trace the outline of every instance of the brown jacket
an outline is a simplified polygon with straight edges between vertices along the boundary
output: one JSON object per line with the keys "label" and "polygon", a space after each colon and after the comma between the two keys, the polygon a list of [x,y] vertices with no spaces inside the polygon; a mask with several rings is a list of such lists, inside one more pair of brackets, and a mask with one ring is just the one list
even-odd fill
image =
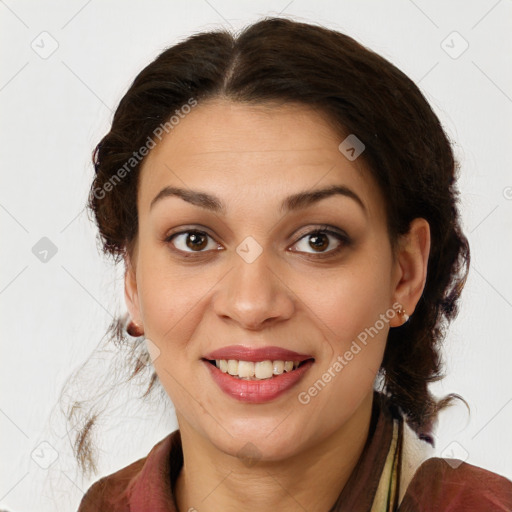
{"label": "brown jacket", "polygon": [[[440,458],[430,458],[418,466],[399,506],[392,505],[383,509],[399,512],[512,512],[512,482],[502,476],[467,463],[450,461]],[[183,465],[180,431],[176,430],[156,444],[147,456],[108,476],[102,478],[92,485],[82,499],[78,512],[179,512],[171,489]],[[378,486],[393,436],[393,421],[397,417],[381,395],[376,394],[369,436],[360,458],[348,481],[330,512],[371,512]]]}

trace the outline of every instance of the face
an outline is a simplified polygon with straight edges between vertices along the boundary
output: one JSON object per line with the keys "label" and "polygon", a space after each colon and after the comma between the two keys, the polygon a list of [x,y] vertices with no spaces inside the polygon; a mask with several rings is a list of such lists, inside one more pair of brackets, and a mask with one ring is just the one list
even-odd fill
{"label": "face", "polygon": [[[180,428],[192,432],[226,453],[236,454],[249,440],[264,459],[273,460],[296,454],[325,440],[348,422],[371,391],[382,359],[389,327],[401,324],[395,311],[404,269],[393,260],[386,225],[384,198],[359,158],[351,162],[337,149],[343,139],[320,113],[305,106],[249,106],[220,100],[199,104],[149,153],[141,168],[137,205],[139,217],[138,238],[126,272],[126,299],[132,318],[142,325],[155,358],[153,365],[176,410]],[[295,370],[283,371],[281,363],[275,363],[277,376],[255,381],[228,375],[236,370],[231,362],[227,373],[207,360],[217,359],[250,361],[238,365],[238,371],[274,372],[274,361],[295,359],[303,363]],[[328,188],[332,193],[310,195]]]}

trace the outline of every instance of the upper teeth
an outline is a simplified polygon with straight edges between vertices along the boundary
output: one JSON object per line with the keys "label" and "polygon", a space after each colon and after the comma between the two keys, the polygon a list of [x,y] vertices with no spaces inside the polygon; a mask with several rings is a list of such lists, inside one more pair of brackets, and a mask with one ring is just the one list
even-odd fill
{"label": "upper teeth", "polygon": [[300,362],[298,361],[267,360],[259,362],[232,360],[216,360],[215,362],[217,367],[224,373],[228,373],[233,376],[251,380],[262,379],[266,379],[270,378],[274,375],[279,375],[285,372],[291,371],[299,366]]}

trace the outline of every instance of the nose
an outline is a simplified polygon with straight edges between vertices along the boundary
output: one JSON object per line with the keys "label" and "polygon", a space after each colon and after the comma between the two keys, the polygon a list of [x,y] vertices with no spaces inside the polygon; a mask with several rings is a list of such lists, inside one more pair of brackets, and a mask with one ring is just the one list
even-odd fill
{"label": "nose", "polygon": [[233,259],[233,267],[224,280],[224,285],[214,298],[214,310],[219,317],[230,320],[249,330],[258,330],[288,319],[292,316],[294,309],[294,295],[277,268],[272,265],[271,259],[263,252],[256,260],[249,263],[235,253]]}

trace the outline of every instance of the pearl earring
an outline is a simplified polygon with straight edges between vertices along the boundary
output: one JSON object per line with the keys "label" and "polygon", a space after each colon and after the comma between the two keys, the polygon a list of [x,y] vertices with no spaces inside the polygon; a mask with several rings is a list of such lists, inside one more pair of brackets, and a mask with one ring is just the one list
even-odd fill
{"label": "pearl earring", "polygon": [[410,317],[406,314],[405,309],[401,306],[397,313],[402,317],[404,318],[404,323],[406,323],[409,319]]}

